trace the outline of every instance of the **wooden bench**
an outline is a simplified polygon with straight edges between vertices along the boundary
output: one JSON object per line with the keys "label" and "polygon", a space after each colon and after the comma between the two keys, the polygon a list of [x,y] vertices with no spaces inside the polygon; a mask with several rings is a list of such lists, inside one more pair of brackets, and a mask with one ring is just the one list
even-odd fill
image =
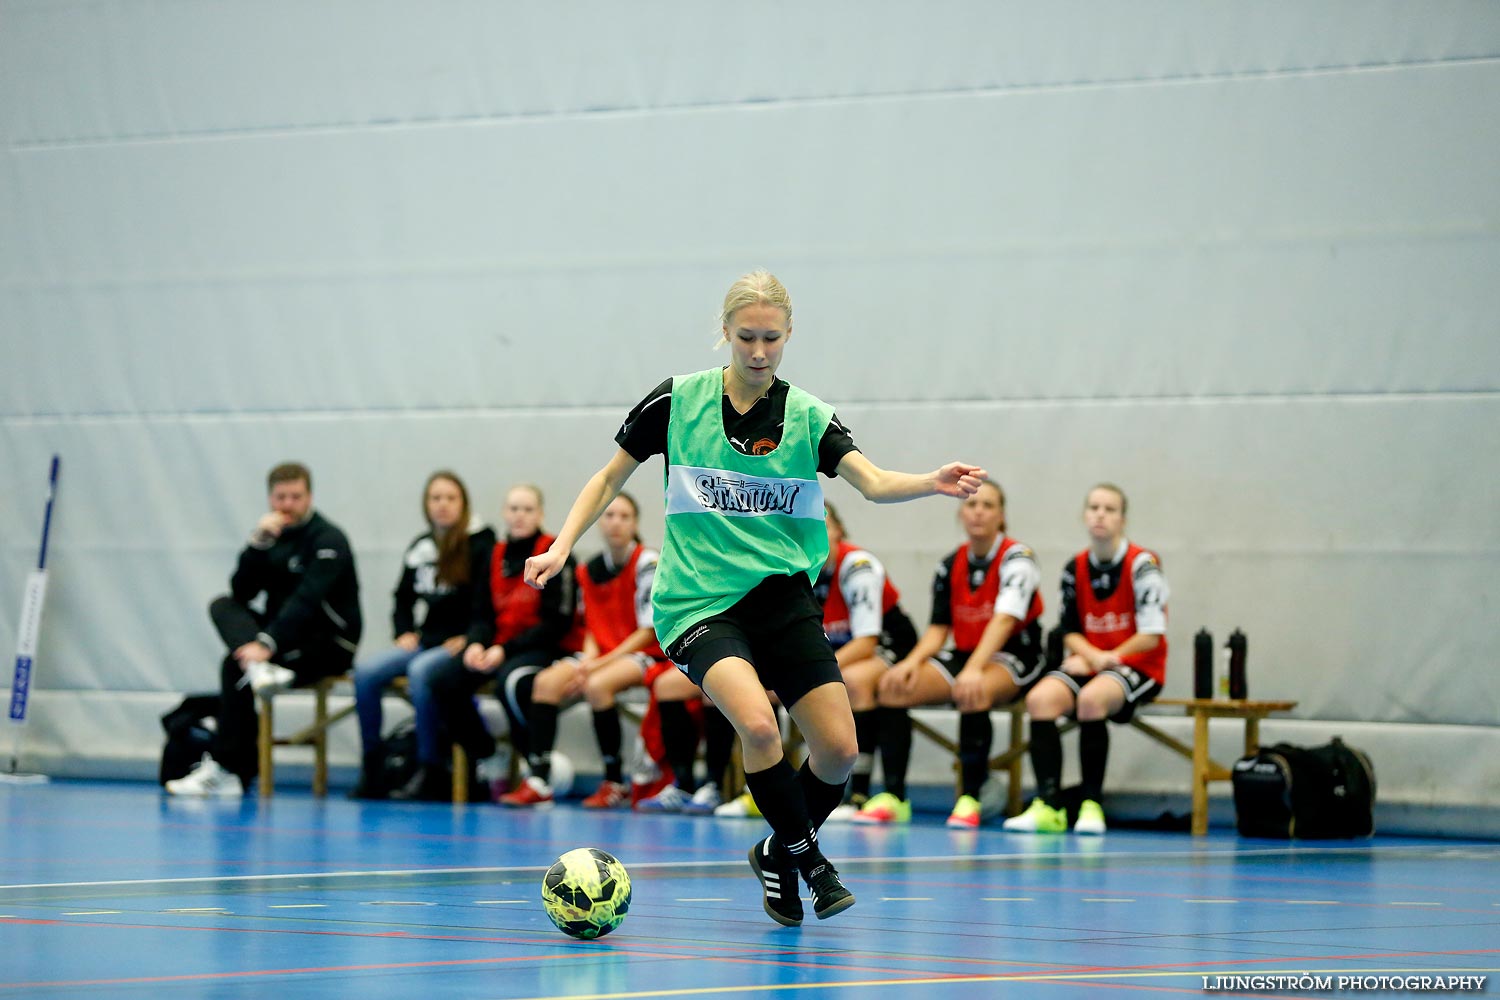
{"label": "wooden bench", "polygon": [[313,794],[318,798],[326,797],[328,787],[327,734],[329,728],[354,712],[353,702],[330,715],[328,707],[328,694],[336,684],[350,679],[350,674],[346,673],[324,678],[309,686],[288,690],[310,692],[314,698],[314,719],[310,724],[286,736],[275,735],[273,704],[277,693],[256,696],[258,715],[258,739],[259,797],[270,798],[274,793],[274,748],[286,746],[311,746],[314,755]]}
{"label": "wooden bench", "polygon": [[1139,716],[1132,719],[1131,726],[1192,762],[1192,820],[1191,831],[1194,836],[1206,835],[1208,827],[1208,783],[1212,781],[1229,781],[1232,773],[1229,768],[1209,758],[1209,718],[1238,718],[1244,720],[1244,743],[1246,756],[1255,753],[1259,747],[1259,723],[1271,713],[1289,711],[1296,707],[1296,701],[1277,701],[1161,698],[1152,704],[1164,707],[1180,707],[1194,719],[1194,744],[1190,747],[1158,729]]}
{"label": "wooden bench", "polygon": [[[1271,713],[1289,711],[1297,706],[1296,701],[1272,701],[1163,698],[1151,703],[1156,706],[1184,709],[1184,714],[1194,717],[1194,735],[1191,747],[1162,731],[1137,714],[1130,725],[1161,745],[1191,761],[1192,831],[1194,836],[1206,835],[1208,823],[1208,782],[1231,780],[1231,770],[1209,758],[1209,718],[1237,718],[1245,720],[1244,743],[1247,756],[1259,749],[1259,723]],[[1010,713],[1009,746],[989,761],[990,770],[1007,773],[1008,785],[1006,816],[1017,815],[1022,809],[1022,765],[1030,747],[1029,740],[1022,737],[1022,724],[1026,715],[1023,703],[1017,702],[992,709]],[[913,715],[913,730],[954,756],[953,770],[959,771],[958,748],[956,741]],[[1059,734],[1065,734],[1078,726],[1074,719],[1059,723]]]}

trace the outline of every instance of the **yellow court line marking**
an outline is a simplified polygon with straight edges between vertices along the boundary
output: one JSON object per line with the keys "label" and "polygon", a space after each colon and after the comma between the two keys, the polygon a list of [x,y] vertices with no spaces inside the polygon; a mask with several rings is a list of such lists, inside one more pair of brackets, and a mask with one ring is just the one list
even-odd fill
{"label": "yellow court line marking", "polygon": [[[982,975],[959,975],[935,978],[867,980],[785,984],[767,984],[570,995],[566,1000],[638,1000],[644,998],[715,994],[760,993],[814,989],[835,989],[1004,982],[1052,982],[1162,978],[1188,979],[1201,982],[1203,978],[1219,975],[1299,976],[1309,974],[1305,967],[1291,969],[1232,972],[1189,970],[1180,971],[1166,970],[1131,972]],[[1319,976],[1437,975],[1490,974],[1493,970],[1459,968],[1447,969],[1422,967],[1405,969],[1317,969],[1311,973]],[[521,1000],[557,1000],[556,996],[538,996]]]}

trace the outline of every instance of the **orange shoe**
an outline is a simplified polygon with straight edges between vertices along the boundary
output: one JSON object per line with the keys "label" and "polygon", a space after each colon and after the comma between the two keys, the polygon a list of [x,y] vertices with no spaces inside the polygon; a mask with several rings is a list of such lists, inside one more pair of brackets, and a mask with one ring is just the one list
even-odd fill
{"label": "orange shoe", "polygon": [[537,777],[533,776],[528,778],[514,791],[501,796],[499,800],[500,804],[510,807],[551,807],[554,803],[553,793],[549,785]]}
{"label": "orange shoe", "polygon": [[628,803],[629,799],[629,791],[622,783],[606,780],[601,782],[596,791],[584,799],[581,804],[584,808],[595,809],[610,809],[617,808]]}

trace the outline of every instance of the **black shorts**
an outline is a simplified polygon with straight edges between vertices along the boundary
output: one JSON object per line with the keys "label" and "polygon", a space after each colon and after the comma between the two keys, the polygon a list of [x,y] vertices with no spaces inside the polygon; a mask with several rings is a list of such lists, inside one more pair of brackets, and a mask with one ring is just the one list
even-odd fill
{"label": "black shorts", "polygon": [[1125,702],[1121,709],[1109,718],[1111,722],[1126,723],[1132,719],[1137,709],[1155,700],[1161,694],[1161,685],[1143,672],[1128,666],[1108,666],[1090,678],[1078,678],[1059,670],[1050,671],[1044,676],[1057,678],[1071,689],[1074,695],[1076,711],[1076,700],[1083,686],[1096,677],[1106,677],[1120,685],[1125,693]]}
{"label": "black shorts", "polygon": [[784,706],[790,707],[810,691],[826,683],[843,681],[836,659],[822,627],[823,614],[805,574],[769,576],[727,610],[694,623],[665,650],[669,659],[700,688],[706,673],[719,660],[733,656],[742,658],[753,664],[764,687],[774,691]]}
{"label": "black shorts", "polygon": [[[1014,632],[1004,646],[994,654],[992,661],[1005,668],[1022,695],[1041,678],[1045,670],[1045,654],[1039,622],[1033,621]],[[943,670],[952,682],[967,663],[972,651],[960,651],[949,648],[936,653],[929,661]]]}
{"label": "black shorts", "polygon": [[[1010,675],[1014,684],[1022,692],[1017,697],[1024,697],[1025,692],[1043,675],[1043,662],[1035,659],[1028,662],[1009,650],[1003,649],[993,655],[992,662],[1002,666]],[[971,653],[946,648],[933,655],[928,661],[943,670],[951,684],[967,663]]]}

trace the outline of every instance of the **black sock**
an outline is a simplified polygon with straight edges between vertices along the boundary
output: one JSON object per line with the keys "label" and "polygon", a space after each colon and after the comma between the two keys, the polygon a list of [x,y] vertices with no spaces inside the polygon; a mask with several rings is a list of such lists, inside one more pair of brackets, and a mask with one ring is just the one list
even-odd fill
{"label": "black sock", "polygon": [[731,760],[736,733],[731,723],[717,707],[704,705],[702,710],[705,748],[705,760],[707,767],[707,780],[722,786]]}
{"label": "black sock", "polygon": [[843,798],[845,783],[831,784],[820,779],[812,770],[809,762],[805,762],[798,773],[798,781],[801,787],[810,823],[815,831],[820,828],[834,809],[839,805]]}
{"label": "black sock", "polygon": [[858,754],[849,782],[851,797],[863,800],[869,797],[875,752],[879,736],[878,709],[870,709],[853,713]]}
{"label": "black sock", "polygon": [[1060,737],[1055,720],[1041,720],[1031,719],[1029,733],[1030,755],[1035,777],[1037,797],[1055,807],[1061,779],[1062,757]]}
{"label": "black sock", "polygon": [[807,804],[796,773],[784,757],[770,768],[745,775],[747,785],[757,805],[774,832],[773,860],[783,861],[789,858],[804,875],[819,864],[826,863],[816,843],[816,835],[807,812]]}
{"label": "black sock", "polygon": [[695,788],[693,773],[697,746],[697,733],[685,701],[658,702],[664,753],[668,764],[674,772],[674,781],[678,787],[690,792]]}
{"label": "black sock", "polygon": [[602,759],[605,780],[617,783],[623,782],[621,755],[622,733],[618,710],[613,706],[606,709],[593,712],[593,724]]}
{"label": "black sock", "polygon": [[1110,738],[1106,720],[1080,722],[1079,729],[1081,776],[1081,793],[1084,800],[1100,801],[1107,762]]}
{"label": "black sock", "polygon": [[533,775],[545,782],[550,781],[551,756],[556,736],[558,712],[558,705],[537,702],[532,705],[530,716],[530,743],[528,759]]}
{"label": "black sock", "polygon": [[912,726],[908,709],[882,707],[877,710],[880,716],[878,742],[881,758],[885,790],[903,802],[907,799],[906,779],[912,747]]}
{"label": "black sock", "polygon": [[961,768],[961,778],[962,794],[977,798],[989,772],[988,763],[993,737],[993,724],[989,711],[961,713],[959,721],[959,757]]}

